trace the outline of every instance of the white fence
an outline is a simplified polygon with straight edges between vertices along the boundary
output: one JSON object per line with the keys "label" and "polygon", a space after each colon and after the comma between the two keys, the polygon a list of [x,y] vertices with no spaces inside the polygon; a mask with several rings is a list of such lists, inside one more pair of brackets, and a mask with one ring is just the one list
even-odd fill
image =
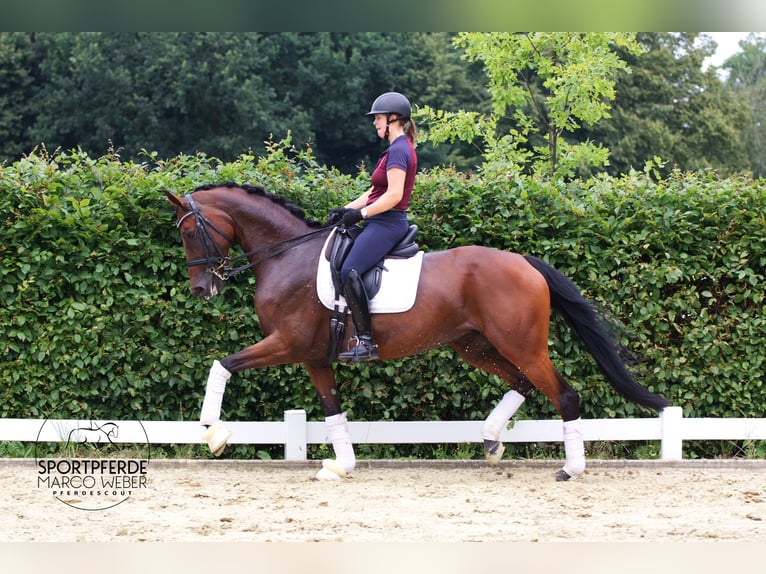
{"label": "white fence", "polygon": [[[583,419],[582,426],[585,441],[659,440],[661,444],[660,458],[664,460],[681,460],[684,440],[766,440],[766,418],[683,418],[681,407],[667,407],[655,418],[617,419]],[[0,441],[42,441],[59,442],[69,429],[78,429],[85,425],[112,423],[121,429],[112,442],[150,444],[201,444],[201,428],[198,422],[156,421],[99,421],[12,419],[0,419]],[[349,422],[352,441],[359,444],[480,443],[483,421],[404,421]],[[299,461],[307,459],[307,444],[328,444],[325,422],[308,422],[305,410],[285,410],[283,422],[226,422],[225,426],[232,431],[231,444],[285,445],[285,460]],[[559,442],[564,439],[561,419],[552,420],[518,421],[501,433],[501,441],[508,443]]]}

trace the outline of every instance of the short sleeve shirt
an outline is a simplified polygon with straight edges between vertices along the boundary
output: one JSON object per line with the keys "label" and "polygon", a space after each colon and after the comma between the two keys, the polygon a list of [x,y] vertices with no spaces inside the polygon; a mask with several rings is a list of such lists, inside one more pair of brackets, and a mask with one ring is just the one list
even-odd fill
{"label": "short sleeve shirt", "polygon": [[372,190],[367,203],[368,206],[378,200],[388,189],[387,171],[392,168],[399,168],[405,171],[404,189],[401,201],[392,209],[407,210],[414,185],[415,177],[417,170],[417,157],[414,146],[406,135],[401,135],[391,143],[387,151],[383,154],[371,176]]}

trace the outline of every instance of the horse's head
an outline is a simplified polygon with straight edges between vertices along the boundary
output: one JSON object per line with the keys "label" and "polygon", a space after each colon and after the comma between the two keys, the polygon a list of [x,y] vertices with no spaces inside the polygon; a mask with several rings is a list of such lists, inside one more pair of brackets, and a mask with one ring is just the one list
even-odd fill
{"label": "horse's head", "polygon": [[222,291],[229,250],[233,242],[234,226],[229,216],[219,209],[205,204],[202,194],[194,198],[190,195],[179,197],[164,189],[165,195],[176,208],[177,216],[177,227],[180,232],[186,255],[192,292],[196,296],[207,299],[216,295]]}

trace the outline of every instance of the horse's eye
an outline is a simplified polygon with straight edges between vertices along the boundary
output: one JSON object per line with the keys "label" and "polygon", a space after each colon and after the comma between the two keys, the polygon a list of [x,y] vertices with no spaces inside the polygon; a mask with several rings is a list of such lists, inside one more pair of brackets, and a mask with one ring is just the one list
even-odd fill
{"label": "horse's eye", "polygon": [[188,240],[192,240],[196,239],[197,234],[196,230],[192,230],[184,232],[184,238]]}

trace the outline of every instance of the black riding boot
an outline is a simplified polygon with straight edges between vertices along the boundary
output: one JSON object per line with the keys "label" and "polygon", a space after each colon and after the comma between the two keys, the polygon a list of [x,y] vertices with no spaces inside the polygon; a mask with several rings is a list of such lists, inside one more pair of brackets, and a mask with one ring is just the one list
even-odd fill
{"label": "black riding boot", "polygon": [[344,295],[349,306],[357,333],[357,344],[348,351],[338,354],[338,361],[354,363],[378,359],[377,346],[372,339],[369,301],[362,281],[356,269],[351,269],[344,286]]}

